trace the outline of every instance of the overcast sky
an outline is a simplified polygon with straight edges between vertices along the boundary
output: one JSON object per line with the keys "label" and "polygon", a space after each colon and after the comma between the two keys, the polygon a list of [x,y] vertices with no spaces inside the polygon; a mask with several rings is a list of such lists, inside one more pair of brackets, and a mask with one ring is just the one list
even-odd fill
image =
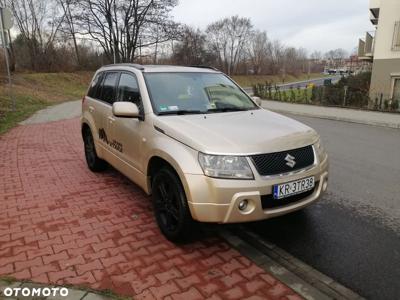
{"label": "overcast sky", "polygon": [[203,29],[210,23],[227,16],[237,15],[250,18],[257,29],[266,30],[271,39],[280,39],[285,45],[306,48],[310,53],[315,50],[325,52],[332,49],[343,48],[350,52],[358,45],[358,38],[365,36],[365,32],[374,29],[369,20],[368,0],[179,0],[179,4],[172,13],[176,21],[182,22]]}

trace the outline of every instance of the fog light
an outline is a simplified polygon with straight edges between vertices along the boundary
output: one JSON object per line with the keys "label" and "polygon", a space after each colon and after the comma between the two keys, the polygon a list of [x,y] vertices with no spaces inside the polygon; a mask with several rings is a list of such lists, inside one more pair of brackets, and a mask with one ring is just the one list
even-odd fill
{"label": "fog light", "polygon": [[245,199],[245,200],[240,201],[238,206],[239,210],[243,211],[246,210],[246,209],[248,205],[248,200]]}

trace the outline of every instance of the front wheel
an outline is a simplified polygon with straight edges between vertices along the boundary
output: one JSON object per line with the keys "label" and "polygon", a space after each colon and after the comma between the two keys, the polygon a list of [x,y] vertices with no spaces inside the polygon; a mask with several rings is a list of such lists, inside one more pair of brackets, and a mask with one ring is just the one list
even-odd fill
{"label": "front wheel", "polygon": [[194,222],[191,216],[183,188],[179,178],[171,168],[164,167],[156,173],[152,182],[152,196],[155,216],[159,227],[162,233],[171,241],[176,242],[183,241],[188,238]]}

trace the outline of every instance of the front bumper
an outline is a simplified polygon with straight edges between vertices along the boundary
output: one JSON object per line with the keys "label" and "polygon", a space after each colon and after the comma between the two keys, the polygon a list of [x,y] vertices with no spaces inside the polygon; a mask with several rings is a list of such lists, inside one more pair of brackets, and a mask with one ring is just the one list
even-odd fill
{"label": "front bumper", "polygon": [[[298,172],[285,176],[279,176],[268,178],[255,175],[255,180],[237,180],[217,179],[208,177],[201,175],[185,174],[186,179],[185,188],[189,206],[193,219],[203,222],[226,223],[235,223],[248,222],[266,219],[286,214],[303,208],[318,200],[327,188],[328,178],[328,158],[327,156],[312,168]],[[295,202],[282,206],[267,209],[263,209],[262,204],[262,196],[272,194],[272,190],[274,185],[304,178],[314,175],[316,183],[313,193]],[[238,208],[239,202],[246,199],[248,203],[247,209],[242,211]]]}

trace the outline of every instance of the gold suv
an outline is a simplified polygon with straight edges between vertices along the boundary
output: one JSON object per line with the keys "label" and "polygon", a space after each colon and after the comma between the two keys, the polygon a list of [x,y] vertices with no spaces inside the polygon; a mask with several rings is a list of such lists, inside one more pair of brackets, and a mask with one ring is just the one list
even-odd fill
{"label": "gold suv", "polygon": [[103,170],[107,162],[142,188],[147,194],[152,195],[156,219],[161,231],[169,240],[176,241],[190,234],[190,226],[193,221],[223,223],[250,222],[278,216],[298,210],[316,201],[327,188],[328,174],[328,157],[321,144],[319,136],[314,130],[296,121],[262,108],[226,75],[214,69],[204,67],[144,66],[132,64],[118,64],[103,67],[96,72],[82,104],[82,134],[88,167],[95,172]]}

